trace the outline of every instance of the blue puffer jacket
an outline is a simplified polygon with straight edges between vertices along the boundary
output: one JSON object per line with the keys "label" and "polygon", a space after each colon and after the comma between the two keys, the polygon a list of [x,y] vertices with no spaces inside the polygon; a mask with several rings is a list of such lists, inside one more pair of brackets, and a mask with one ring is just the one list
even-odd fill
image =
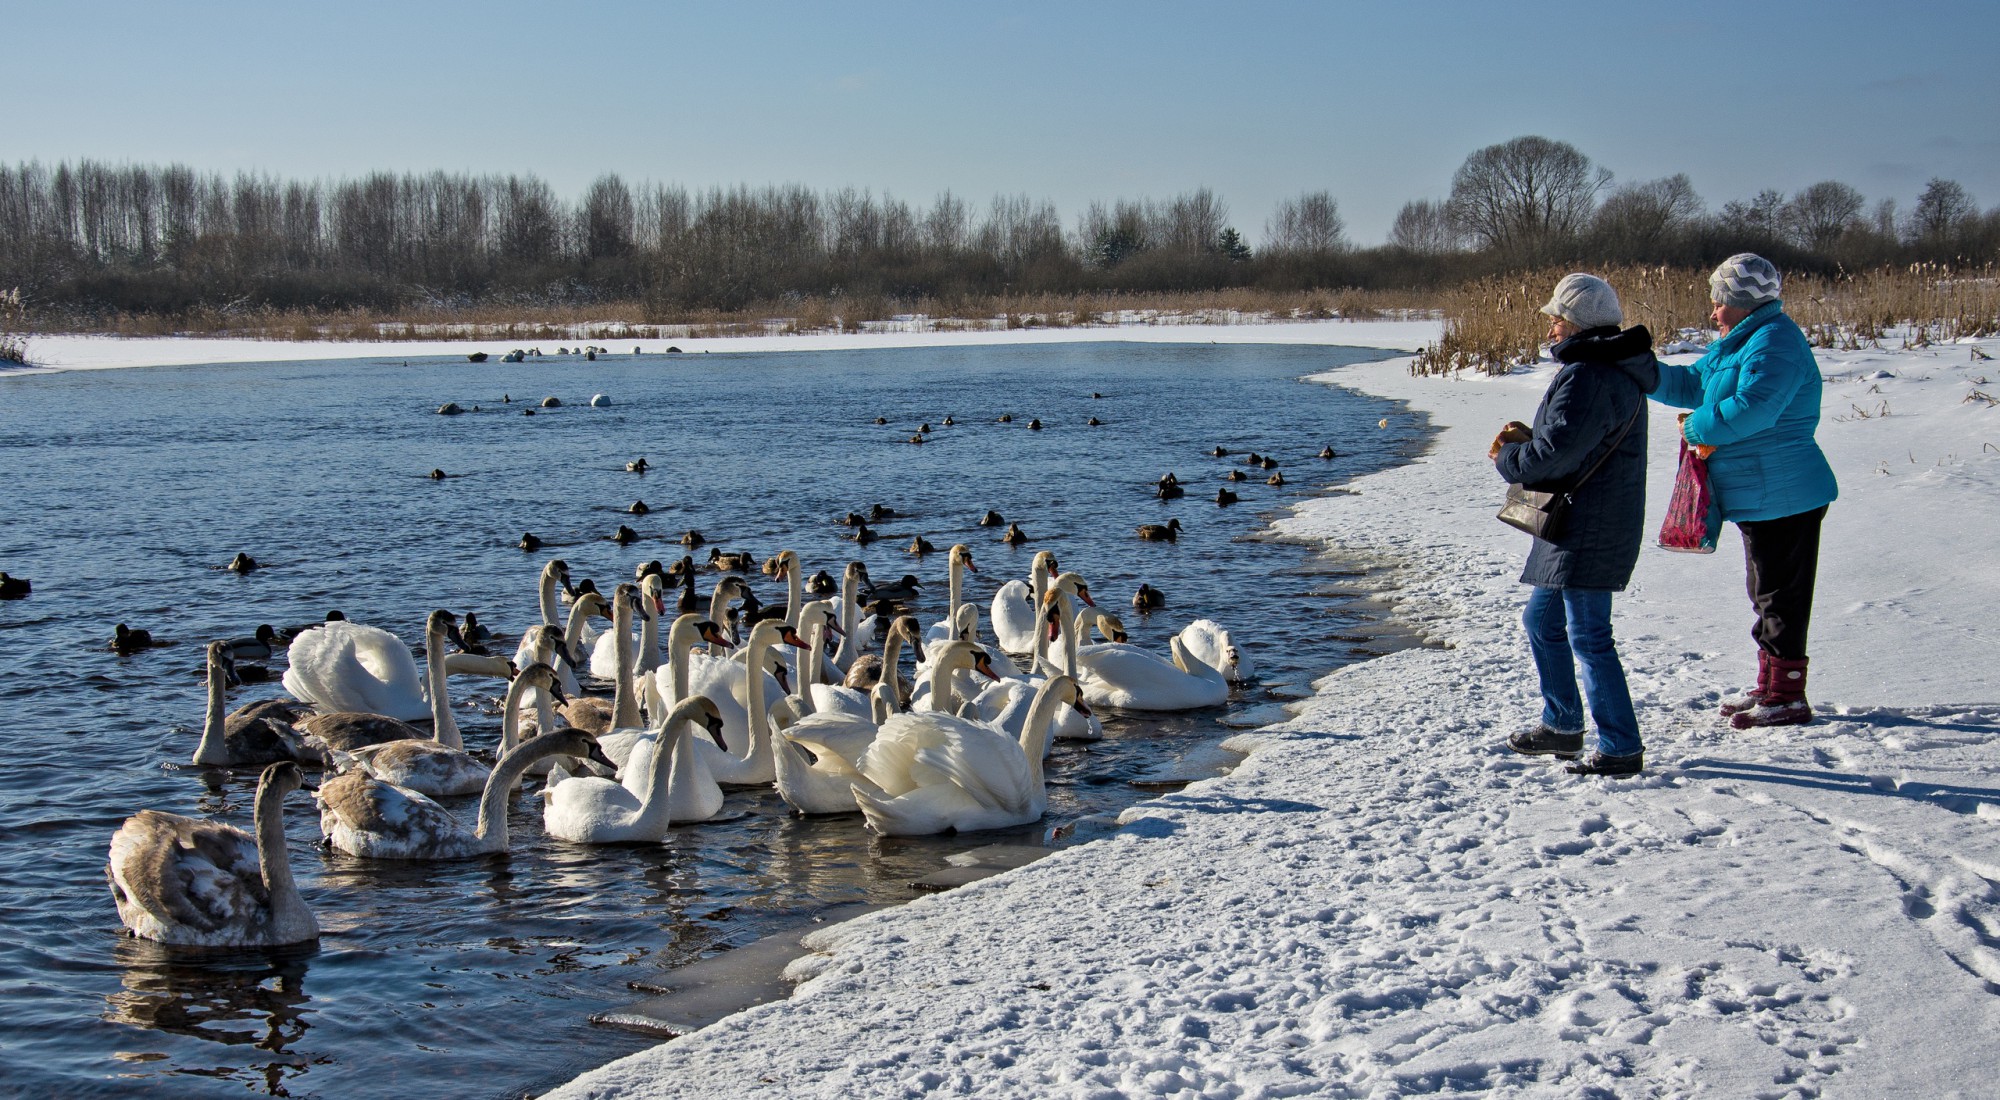
{"label": "blue puffer jacket", "polygon": [[1689,442],[1717,447],[1708,461],[1711,486],[1725,520],[1738,522],[1774,519],[1802,513],[1830,503],[1839,494],[1834,474],[1814,438],[1819,418],[1823,383],[1809,345],[1802,332],[1775,301],[1761,306],[1715,343],[1701,359],[1687,366],[1660,364],[1660,382],[1650,395],[1663,404],[1693,410],[1683,429]]}
{"label": "blue puffer jacket", "polygon": [[1617,447],[1576,493],[1562,527],[1551,542],[1535,538],[1520,581],[1540,587],[1621,590],[1627,585],[1639,554],[1643,528],[1647,442],[1646,393],[1657,384],[1657,367],[1647,329],[1638,326],[1621,332],[1609,326],[1580,332],[1551,349],[1563,366],[1551,381],[1534,418],[1532,440],[1503,446],[1495,465],[1502,478],[1539,491],[1568,489],[1608,451],[1614,436],[1631,423]]}

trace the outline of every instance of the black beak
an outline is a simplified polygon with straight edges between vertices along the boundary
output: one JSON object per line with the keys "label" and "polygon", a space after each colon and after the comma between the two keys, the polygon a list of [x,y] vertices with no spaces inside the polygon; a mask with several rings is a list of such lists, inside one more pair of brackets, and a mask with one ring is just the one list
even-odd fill
{"label": "black beak", "polygon": [[723,735],[723,723],[720,718],[704,719],[703,724],[718,747],[727,753],[728,748]]}
{"label": "black beak", "polygon": [[617,768],[616,763],[604,753],[598,744],[593,740],[589,742],[588,759],[615,772]]}

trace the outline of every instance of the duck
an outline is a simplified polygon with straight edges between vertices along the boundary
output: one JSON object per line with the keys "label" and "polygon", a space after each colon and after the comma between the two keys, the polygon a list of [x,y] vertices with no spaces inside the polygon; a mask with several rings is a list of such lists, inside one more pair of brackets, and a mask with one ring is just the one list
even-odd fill
{"label": "duck", "polygon": [[1032,431],[1039,431],[1043,430],[1043,425],[1039,418],[1032,418],[1028,425],[1028,429]]}
{"label": "duck", "polygon": [[289,649],[289,667],[282,680],[287,691],[322,713],[355,712],[384,716],[405,723],[429,716],[430,708],[421,690],[421,677],[408,647],[390,631],[345,621],[333,621],[303,633],[293,640]]}
{"label": "duck", "polygon": [[1248,453],[1245,458],[1245,464],[1251,466],[1261,466],[1264,457],[1253,451]]}
{"label": "duck", "polygon": [[1138,537],[1143,540],[1176,542],[1182,529],[1180,522],[1176,517],[1163,524],[1142,524],[1137,529]]}
{"label": "duck", "polygon": [[1216,445],[1210,452],[1213,457],[1225,457],[1230,454],[1229,450],[1220,445]]}
{"label": "duck", "polygon": [[1021,545],[1031,540],[1016,522],[1009,525],[1002,538],[1003,543],[1010,545]]}
{"label": "duck", "polygon": [[25,598],[32,594],[32,583],[26,578],[14,577],[4,572],[0,572],[0,599],[15,600]]}
{"label": "duck", "polygon": [[949,830],[969,832],[1023,825],[1041,819],[1048,805],[1043,766],[1058,702],[1082,703],[1074,679],[1060,675],[1049,678],[1035,693],[1022,733],[1014,739],[995,726],[939,712],[915,712],[889,716],[857,769],[870,785],[853,784],[853,794],[870,830],[884,836],[931,835]]}
{"label": "duck", "polygon": [[460,634],[462,642],[472,651],[476,651],[473,647],[481,646],[485,643],[497,639],[492,631],[478,620],[475,611],[466,611],[460,620]]}
{"label": "duck", "polygon": [[852,527],[860,526],[864,525],[867,521],[860,513],[849,511],[844,517],[837,521],[841,525]]}
{"label": "duck", "polygon": [[1274,472],[1265,482],[1270,485],[1277,486],[1285,485],[1285,479],[1282,472]]}
{"label": "duck", "polygon": [[1247,480],[1247,475],[1241,469],[1230,469],[1224,476],[1225,480],[1236,482]]}
{"label": "duck", "polygon": [[649,514],[653,509],[641,499],[636,499],[633,503],[627,507],[625,511],[629,514],[637,516],[643,516]]}
{"label": "duck", "polygon": [[857,544],[864,545],[870,544],[878,538],[876,533],[864,523],[855,528],[852,538]]}
{"label": "duck", "polygon": [[987,527],[1005,526],[1006,522],[999,512],[989,509],[978,522],[978,526]]}
{"label": "duck", "polygon": [[544,789],[544,828],[548,834],[570,842],[591,844],[653,842],[664,839],[671,825],[709,820],[721,811],[723,795],[691,750],[690,724],[699,722],[719,746],[722,742],[721,719],[712,701],[698,694],[676,702],[655,726],[659,748],[646,755],[645,775],[632,777],[642,789],[638,794],[616,780],[597,776],[566,776],[552,772],[552,783]]}
{"label": "duck", "polygon": [[294,625],[277,629],[277,637],[288,646],[299,636],[307,631],[321,627],[327,623],[345,621],[346,617],[339,609],[328,610],[322,621]]}
{"label": "duck", "polygon": [[163,643],[155,640],[148,630],[137,628],[132,628],[123,622],[115,625],[113,637],[108,648],[120,654],[131,654]]}
{"label": "duck", "polygon": [[1235,492],[1225,487],[1217,490],[1215,502],[1219,506],[1228,506],[1239,502],[1240,496]]}
{"label": "duck", "polygon": [[705,544],[705,537],[701,531],[692,528],[685,531],[678,541],[683,545],[690,548],[697,548]]}
{"label": "duck", "polygon": [[[608,766],[588,732],[562,728],[530,739],[505,752],[482,786],[475,827],[468,829],[428,795],[359,770],[345,772],[325,781],[318,792],[322,835],[330,846],[348,854],[368,858],[418,860],[460,860],[506,851],[510,848],[507,803],[517,783],[536,760],[565,756],[597,760]],[[534,666],[520,678],[553,682],[554,672],[546,666]],[[510,695],[517,703],[521,692],[510,690]]]}
{"label": "duck", "polygon": [[639,539],[638,534],[631,527],[621,524],[608,539],[621,546],[629,545]]}
{"label": "duck", "polygon": [[231,825],[145,809],[126,820],[111,838],[106,876],[121,922],[134,937],[180,946],[221,947],[270,947],[314,942],[319,936],[318,922],[297,889],[290,866],[282,819],[283,798],[305,785],[305,775],[295,762],[271,763],[260,776],[253,804],[253,835]]}
{"label": "duck", "polygon": [[1000,586],[991,600],[989,617],[996,640],[1003,651],[1014,655],[1033,651],[1040,624],[1040,607],[1050,578],[1058,572],[1055,554],[1045,550],[1037,552],[1031,562],[1028,581],[1010,580]]}
{"label": "duck", "polygon": [[524,533],[516,545],[521,551],[531,553],[539,550],[544,545],[543,540],[530,531]]}
{"label": "duck", "polygon": [[907,601],[920,595],[923,585],[920,579],[913,574],[906,574],[896,581],[868,585],[871,598],[897,601]]}
{"label": "duck", "polygon": [[1333,459],[1338,457],[1334,449],[1330,445],[1326,445],[1319,453],[1317,457],[1327,460]]}
{"label": "duck", "polygon": [[1179,499],[1185,495],[1185,488],[1177,482],[1162,482],[1157,485],[1156,494],[1161,500]]}
{"label": "duck", "polygon": [[1166,602],[1163,593],[1149,584],[1142,582],[1131,599],[1131,604],[1135,610],[1146,612],[1163,608]]}
{"label": "duck", "polygon": [[906,549],[907,553],[921,556],[935,552],[936,548],[934,544],[922,535],[918,533],[912,540]]}
{"label": "duck", "polygon": [[885,416],[878,416],[871,422],[874,424],[879,426],[888,424],[889,422]]}
{"label": "duck", "polygon": [[291,712],[285,705],[274,702],[245,708],[236,714],[226,713],[228,688],[236,684],[229,642],[216,641],[209,643],[206,653],[207,701],[201,738],[190,762],[197,766],[216,767],[263,766],[287,760],[318,765],[323,759],[322,754],[309,748],[290,723]]}
{"label": "duck", "polygon": [[238,660],[255,660],[268,659],[284,645],[279,639],[275,628],[269,624],[259,624],[250,636],[233,638],[226,641],[232,658]]}
{"label": "duck", "polygon": [[1260,464],[1262,468],[1268,470],[1276,469],[1279,465],[1278,461],[1274,458],[1269,456],[1262,456]]}
{"label": "duck", "polygon": [[1086,426],[1101,426],[1102,422],[1096,416],[1092,416],[1086,419]]}
{"label": "duck", "polygon": [[995,421],[999,423],[1012,423],[1014,418],[1011,413],[1002,413]]}
{"label": "duck", "polygon": [[718,548],[712,548],[706,564],[709,569],[717,571],[745,573],[757,568],[754,556],[747,552],[724,552]]}
{"label": "duck", "polygon": [[872,522],[879,522],[886,519],[899,518],[902,514],[892,507],[888,507],[878,502],[872,503],[866,517]]}
{"label": "duck", "polygon": [[256,570],[261,566],[255,559],[245,552],[239,552],[225,568],[229,571],[240,574],[247,574]]}

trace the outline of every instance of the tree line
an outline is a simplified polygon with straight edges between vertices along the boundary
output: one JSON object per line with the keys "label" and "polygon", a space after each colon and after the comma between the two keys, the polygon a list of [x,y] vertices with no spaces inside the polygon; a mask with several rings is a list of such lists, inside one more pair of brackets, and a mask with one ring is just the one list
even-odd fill
{"label": "tree line", "polygon": [[1525,266],[1567,262],[1708,263],[1745,248],[1765,252],[1785,266],[1831,271],[1922,259],[1985,265],[2000,255],[2000,208],[1982,212],[1958,183],[1934,179],[1908,213],[1830,180],[1789,195],[1770,190],[1711,212],[1684,175],[1621,185],[1572,145],[1531,135],[1476,151],[1458,168],[1446,198],[1406,203],[1384,245],[1356,247],[1331,192],[1314,190],[1281,201],[1254,247],[1232,223],[1227,202],[1205,187],[1167,198],[1092,202],[1067,223],[1051,201],[1000,195],[979,207],[948,191],[925,205],[850,187],[823,191],[795,185],[693,190],[605,175],[571,198],[534,176],[384,173],[331,181],[94,162],[0,166],[0,287],[19,286],[40,309],[79,318],[112,313],[175,314],[197,309],[393,310],[411,306],[639,302],[650,310],[739,309],[811,296],[869,295],[904,300],[1101,291],[1429,287]]}

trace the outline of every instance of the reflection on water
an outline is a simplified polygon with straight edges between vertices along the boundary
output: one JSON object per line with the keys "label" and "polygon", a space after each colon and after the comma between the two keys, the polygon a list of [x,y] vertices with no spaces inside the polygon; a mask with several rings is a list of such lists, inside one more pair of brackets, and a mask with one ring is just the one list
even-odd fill
{"label": "reflection on water", "polygon": [[[1054,829],[1217,771],[1228,725],[1274,719],[1325,670],[1381,647],[1348,583],[1298,547],[1258,536],[1259,516],[1322,483],[1391,464],[1420,441],[1422,425],[1390,406],[1295,380],[1358,355],[1327,349],[1072,345],[499,365],[440,361],[200,367],[11,379],[0,407],[0,451],[14,505],[0,531],[0,565],[35,582],[31,600],[0,605],[0,711],[35,719],[0,742],[0,1043],[9,1089],[30,1095],[518,1095],[547,1088],[651,1041],[587,1022],[684,964],[849,902],[899,903],[950,855],[995,842],[1043,843]],[[809,572],[863,559],[877,578],[921,575],[920,619],[942,617],[944,561],[901,552],[914,535],[975,547],[969,597],[981,606],[1040,549],[1054,549],[1152,647],[1197,615],[1220,618],[1254,654],[1262,677],[1219,710],[1172,716],[1109,715],[1103,742],[1057,744],[1049,763],[1050,813],[1037,825],[962,837],[878,839],[855,816],[798,820],[770,790],[730,792],[722,820],[677,830],[661,845],[588,848],[545,837],[532,787],[510,805],[511,854],[433,865],[357,860],[320,847],[315,810],[299,795],[285,810],[293,867],[324,931],[316,952],[185,952],[125,938],[104,885],[105,843],[123,817],[143,806],[249,825],[256,775],[185,767],[202,719],[201,641],[320,618],[329,607],[414,639],[429,608],[447,605],[511,633],[532,621],[535,574],[552,553],[608,588],[649,558],[675,558],[690,526],[728,550],[798,549]],[[1293,475],[1284,489],[1238,481],[1245,504],[1218,510],[1207,497],[1250,449],[1277,456]],[[488,749],[498,734],[492,681],[454,681],[454,699],[469,746]],[[858,547],[833,520],[879,500],[905,514]],[[103,645],[120,619],[177,643],[121,658]],[[1037,541],[1012,549],[975,521],[989,507],[1023,524]],[[1179,545],[1139,543],[1132,527],[1173,516],[1187,528]],[[1123,605],[1141,579],[1168,593],[1167,609],[1144,615]],[[1152,485],[1170,469],[1190,488],[1186,500],[1158,501]],[[551,393],[567,404],[522,418],[523,396]],[[249,577],[220,569],[240,549],[265,563]],[[1042,433],[997,423],[1000,412],[1043,419]],[[919,420],[940,422],[923,448],[903,442]],[[552,550],[525,556],[513,543],[533,529]],[[624,521],[643,541],[621,548],[603,538]],[[431,413],[445,399],[482,411],[448,419]],[[766,603],[784,599],[765,577],[752,577]],[[278,693],[272,683],[240,692],[237,703]],[[1311,456],[1330,442],[1346,458],[1323,464]],[[654,470],[634,476],[623,463],[644,454]],[[646,518],[621,512],[636,497],[654,507]],[[611,409],[583,406],[591,392],[611,393]],[[449,802],[468,821],[476,799]]]}

